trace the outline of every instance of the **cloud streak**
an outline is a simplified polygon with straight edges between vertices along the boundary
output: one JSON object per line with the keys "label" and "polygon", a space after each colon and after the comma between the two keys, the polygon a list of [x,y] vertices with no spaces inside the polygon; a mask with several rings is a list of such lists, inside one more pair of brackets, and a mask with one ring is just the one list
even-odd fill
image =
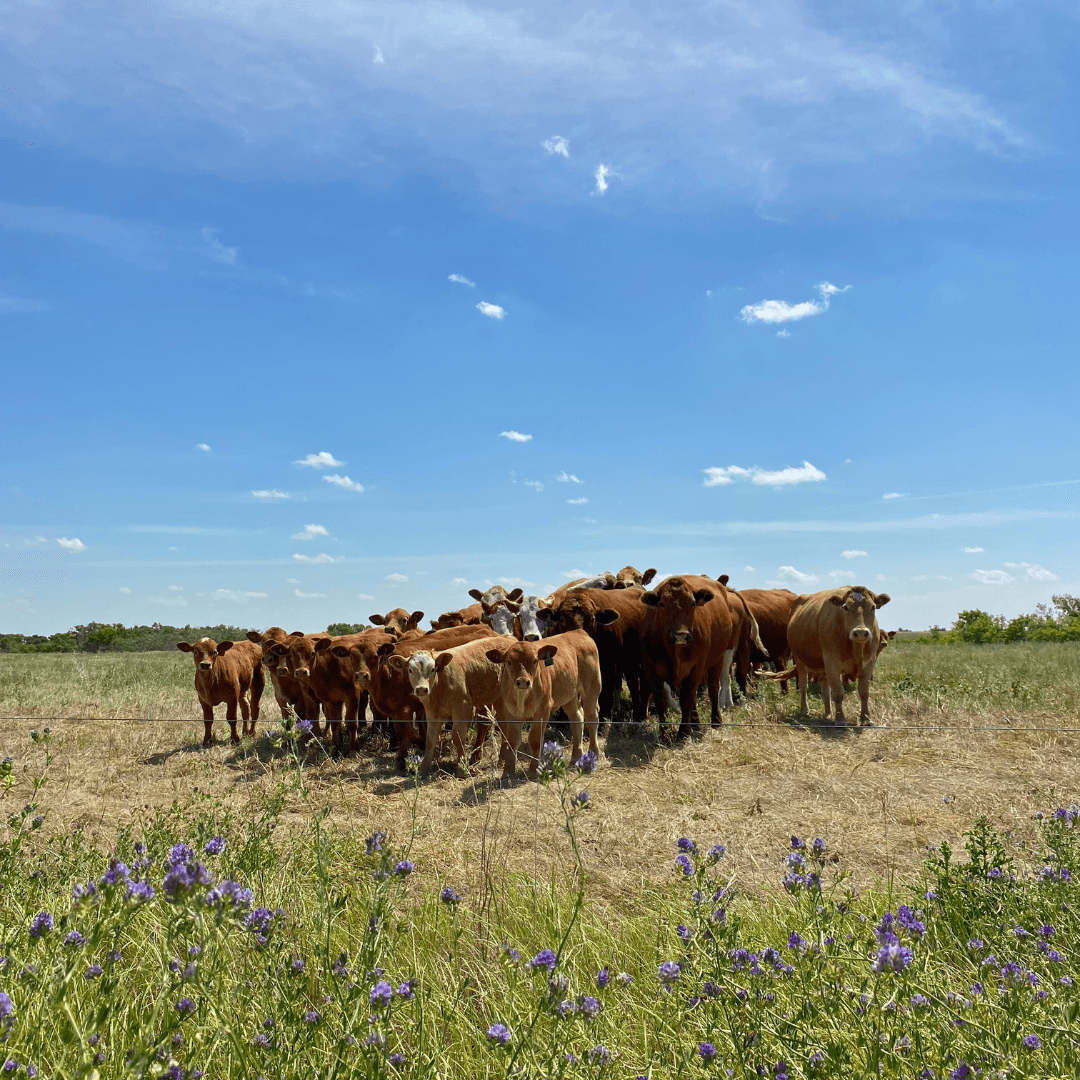
{"label": "cloud streak", "polygon": [[508,430],[500,433],[500,436],[514,442],[524,443],[532,440],[533,435],[521,433],[514,430]]}
{"label": "cloud streak", "polygon": [[849,290],[851,285],[840,288],[828,282],[823,282],[817,286],[819,299],[790,304],[782,300],[764,300],[754,304],[745,305],[740,311],[740,319],[749,324],[760,322],[773,324],[799,320],[824,313],[829,310],[831,297]]}
{"label": "cloud streak", "polygon": [[819,482],[827,479],[826,474],[805,460],[801,467],[789,467],[779,470],[765,470],[757,466],[746,468],[735,466],[705,468],[704,486],[708,487],[729,485],[736,481],[748,481],[757,485],[780,487],[809,482]]}
{"label": "cloud streak", "polygon": [[481,301],[476,304],[476,309],[485,316],[497,320],[502,320],[507,313],[501,306],[484,301]]}
{"label": "cloud streak", "polygon": [[365,490],[363,486],[346,475],[332,474],[321,477],[325,481],[346,490],[361,493]]}
{"label": "cloud streak", "polygon": [[308,454],[305,458],[292,462],[298,465],[319,469],[331,467],[340,467],[346,463],[336,459],[329,452],[323,451],[319,451],[321,452]]}

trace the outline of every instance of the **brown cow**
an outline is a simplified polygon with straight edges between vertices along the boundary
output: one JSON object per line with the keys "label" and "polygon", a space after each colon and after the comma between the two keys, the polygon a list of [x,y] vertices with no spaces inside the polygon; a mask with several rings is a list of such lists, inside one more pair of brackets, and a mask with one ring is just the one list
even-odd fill
{"label": "brown cow", "polygon": [[310,695],[305,693],[303,685],[291,676],[286,657],[277,656],[271,649],[277,644],[287,644],[290,637],[303,636],[298,630],[289,635],[280,627],[274,626],[263,633],[249,630],[246,635],[248,640],[260,646],[262,650],[262,664],[269,678],[283,721],[288,725],[294,716],[300,720],[311,720],[318,735],[319,702]]}
{"label": "brown cow", "polygon": [[599,659],[596,645],[586,633],[577,630],[552,636],[539,643],[517,642],[508,649],[489,648],[487,659],[502,666],[499,689],[506,723],[530,722],[530,776],[536,775],[548,720],[555,709],[562,708],[570,719],[571,735],[571,765],[580,757],[583,727],[589,731],[589,751],[599,756],[597,737],[599,719],[598,702],[601,686]]}
{"label": "brown cow", "polygon": [[192,653],[195,666],[195,687],[203,713],[204,725],[203,747],[212,745],[213,708],[219,704],[226,703],[226,718],[231,730],[231,740],[234,745],[240,742],[237,726],[237,704],[240,708],[244,735],[254,735],[265,680],[261,661],[262,651],[259,646],[247,641],[235,643],[228,640],[219,643],[205,636],[195,643],[179,642],[176,647],[181,651]]}
{"label": "brown cow", "polygon": [[891,600],[887,593],[876,594],[862,586],[850,586],[798,597],[793,606],[787,633],[788,641],[798,674],[801,710],[807,712],[807,683],[818,672],[824,677],[821,686],[825,718],[829,718],[831,703],[835,702],[837,724],[846,723],[843,711],[844,679],[857,680],[860,703],[859,725],[869,723],[868,695],[874,667],[880,648],[880,637],[875,611]]}
{"label": "brown cow", "polygon": [[375,614],[369,616],[369,620],[374,626],[383,628],[388,632],[396,631],[400,633],[416,629],[423,617],[423,611],[415,611],[410,614],[405,608],[398,608],[392,610],[385,615]]}
{"label": "brown cow", "polygon": [[651,582],[656,575],[656,569],[651,568],[642,573],[632,566],[628,565],[615,574],[614,589],[638,588],[644,590]]}
{"label": "brown cow", "polygon": [[[746,691],[746,682],[760,664],[770,660],[774,661],[781,670],[785,667],[790,657],[786,631],[792,605],[796,599],[796,594],[785,589],[742,589],[736,593],[744,602],[756,621],[763,649],[758,648],[744,637],[740,642],[735,659],[736,673],[740,688]],[[780,680],[782,693],[787,693],[787,680]],[[720,581],[727,576],[722,574]]]}
{"label": "brown cow", "polygon": [[477,625],[481,620],[483,609],[481,604],[477,603],[461,609],[444,613],[437,619],[430,620],[432,630],[447,629],[462,625]]}
{"label": "brown cow", "polygon": [[706,681],[713,727],[720,724],[720,708],[733,706],[730,685],[730,668],[738,640],[739,620],[733,619],[727,590],[715,580],[706,576],[683,575],[666,579],[654,590],[640,595],[649,610],[642,625],[642,656],[647,675],[651,676],[654,686],[666,681],[678,693],[681,712],[679,738],[699,729],[695,698],[702,682]]}

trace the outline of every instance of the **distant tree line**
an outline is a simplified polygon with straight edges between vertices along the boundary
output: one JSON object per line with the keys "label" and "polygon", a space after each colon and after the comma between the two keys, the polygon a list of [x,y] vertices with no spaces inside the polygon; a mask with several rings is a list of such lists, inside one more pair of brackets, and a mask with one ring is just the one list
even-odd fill
{"label": "distant tree line", "polygon": [[937,626],[916,640],[926,643],[952,643],[993,644],[1017,642],[1049,642],[1080,641],[1080,598],[1067,594],[1052,596],[1052,605],[1038,604],[1034,613],[1017,616],[1011,620],[976,609],[960,612],[949,631]]}
{"label": "distant tree line", "polygon": [[[181,628],[155,623],[149,626],[126,627],[121,623],[111,624],[91,622],[51,636],[14,634],[0,634],[0,653],[103,652],[139,652],[172,650],[179,641],[191,642],[203,637],[210,637],[217,641],[228,640],[244,640],[246,630],[238,627],[223,625],[193,627],[189,625]],[[363,624],[338,623],[329,625],[326,632],[336,635],[358,632],[366,628]]]}

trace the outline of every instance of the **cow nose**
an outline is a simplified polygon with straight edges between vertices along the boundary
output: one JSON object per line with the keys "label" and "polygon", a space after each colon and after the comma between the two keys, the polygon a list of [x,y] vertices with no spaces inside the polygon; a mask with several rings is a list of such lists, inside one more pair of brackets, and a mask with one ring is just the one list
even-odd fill
{"label": "cow nose", "polygon": [[869,629],[864,627],[856,627],[851,632],[850,636],[852,640],[863,641],[869,640],[871,636]]}
{"label": "cow nose", "polygon": [[529,633],[524,636],[524,640],[529,642],[538,641],[540,638],[538,634],[534,633]]}
{"label": "cow nose", "polygon": [[295,674],[296,676],[306,678],[308,677],[310,673],[308,667],[303,667],[296,669]]}
{"label": "cow nose", "polygon": [[692,632],[686,631],[673,631],[671,634],[671,641],[675,644],[691,644],[693,637]]}
{"label": "cow nose", "polygon": [[204,670],[208,670],[212,666],[210,662],[202,661],[199,665],[200,669]]}
{"label": "cow nose", "polygon": [[429,691],[427,687],[421,686],[417,686],[414,690],[415,695],[419,697],[423,697],[427,695]]}
{"label": "cow nose", "polygon": [[516,686],[521,689],[528,689],[531,685],[531,679],[524,678],[520,678],[516,680]]}

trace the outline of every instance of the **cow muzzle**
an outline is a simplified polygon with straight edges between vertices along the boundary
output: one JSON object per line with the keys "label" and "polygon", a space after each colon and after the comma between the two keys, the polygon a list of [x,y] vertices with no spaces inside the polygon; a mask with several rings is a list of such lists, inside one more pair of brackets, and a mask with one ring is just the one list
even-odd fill
{"label": "cow muzzle", "polygon": [[422,685],[413,688],[414,695],[421,698],[426,697],[429,693],[429,687]]}
{"label": "cow muzzle", "polygon": [[298,678],[309,678],[310,674],[310,669],[307,667],[296,668],[293,675]]}
{"label": "cow muzzle", "polygon": [[540,635],[536,633],[529,633],[524,635],[523,640],[529,642],[534,642],[540,640]]}
{"label": "cow muzzle", "polygon": [[871,640],[871,633],[869,629],[865,627],[854,627],[850,633],[850,639],[853,641],[865,642]]}
{"label": "cow muzzle", "polygon": [[529,689],[532,684],[531,678],[523,677],[515,680],[515,685],[518,689],[525,690]]}
{"label": "cow muzzle", "polygon": [[693,641],[693,631],[679,630],[677,631],[671,631],[669,637],[672,644],[679,645],[690,645]]}
{"label": "cow muzzle", "polygon": [[212,666],[212,663],[207,661],[201,661],[199,665],[200,670],[210,670]]}

